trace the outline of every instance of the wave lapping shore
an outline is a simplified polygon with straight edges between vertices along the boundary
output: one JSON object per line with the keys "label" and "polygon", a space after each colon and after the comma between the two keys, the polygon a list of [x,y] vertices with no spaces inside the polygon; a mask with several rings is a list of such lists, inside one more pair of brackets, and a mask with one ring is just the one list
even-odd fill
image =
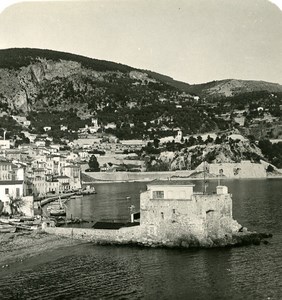
{"label": "wave lapping shore", "polygon": [[22,231],[17,233],[0,233],[0,266],[5,266],[10,263],[14,263],[39,254],[44,252],[50,250],[56,249],[62,247],[66,247],[74,245],[81,243],[81,241],[75,240],[68,238],[49,234],[40,230],[35,231],[31,232]]}
{"label": "wave lapping shore", "polygon": [[267,239],[272,237],[273,234],[252,232],[244,229],[242,232],[234,232],[231,234],[227,234],[221,237],[213,237],[209,236],[204,238],[200,238],[192,234],[184,234],[178,237],[174,236],[156,239],[140,233],[138,226],[131,227],[127,227],[116,230],[110,230],[83,228],[61,228],[49,227],[45,228],[46,232],[63,237],[68,237],[74,239],[101,245],[131,245],[151,247],[184,248],[203,248],[226,247],[232,247],[250,245],[259,245],[261,242],[268,243]]}

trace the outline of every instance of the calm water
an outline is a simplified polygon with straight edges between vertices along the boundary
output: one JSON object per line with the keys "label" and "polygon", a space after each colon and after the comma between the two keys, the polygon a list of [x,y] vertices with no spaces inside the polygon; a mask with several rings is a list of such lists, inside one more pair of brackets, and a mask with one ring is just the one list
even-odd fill
{"label": "calm water", "polygon": [[[11,266],[7,269],[0,269],[0,299],[144,299],[282,299],[282,180],[276,179],[266,180],[243,180],[225,181],[233,195],[233,216],[242,224],[250,229],[271,232],[275,235],[268,245],[253,246],[229,249],[189,250],[150,249],[133,247],[97,246],[90,244],[85,244],[75,247],[55,250],[25,261],[19,265]],[[128,215],[128,207],[133,203],[138,209],[139,191],[145,189],[145,183],[127,183],[123,184],[96,184],[97,194],[81,199],[72,200],[69,204],[70,213],[74,216],[94,221],[101,219],[126,219]],[[208,189],[215,188],[215,182],[211,182]],[[201,190],[201,183],[198,182],[196,188]],[[126,200],[127,196],[131,196],[131,200]]]}

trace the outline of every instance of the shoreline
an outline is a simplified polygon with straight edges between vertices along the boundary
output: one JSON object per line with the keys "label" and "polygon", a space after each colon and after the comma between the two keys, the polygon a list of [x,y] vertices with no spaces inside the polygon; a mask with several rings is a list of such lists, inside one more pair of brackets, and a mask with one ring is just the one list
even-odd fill
{"label": "shoreline", "polygon": [[82,243],[82,241],[60,236],[52,235],[40,230],[31,232],[22,231],[15,233],[0,233],[0,268],[5,268],[17,263],[20,263],[27,259],[43,254],[47,251],[50,251],[55,249],[77,245]]}
{"label": "shoreline", "polygon": [[[220,177],[222,178],[214,177],[205,177],[207,178],[201,177],[194,178],[192,177],[174,177],[170,179],[173,180],[187,180],[191,181],[202,180],[229,180],[258,180],[277,179],[282,179],[282,175],[278,175],[280,176],[276,176],[256,177],[240,177],[242,178],[234,177]],[[111,183],[120,183],[149,182],[153,180],[147,179],[125,180],[96,180],[93,177],[94,181],[88,182],[83,182],[83,184],[97,184],[102,183],[100,184]],[[167,180],[165,179],[159,179],[162,180]]]}
{"label": "shoreline", "polygon": [[200,249],[221,248],[240,247],[252,245],[269,244],[268,239],[272,237],[272,234],[249,232],[236,233],[231,235],[220,238],[208,238],[200,240],[193,236],[189,236],[174,240],[157,240],[155,241],[150,238],[139,239],[133,236],[128,239],[119,238],[117,239],[108,238],[104,235],[96,236],[101,230],[76,228],[75,227],[69,228],[54,227],[30,232],[22,231],[15,233],[4,233],[0,234],[0,269],[13,268],[27,260],[42,256],[46,257],[49,251],[66,248],[74,246],[78,246],[86,243],[90,243],[94,245],[109,245],[129,247],[149,248],[186,249]]}
{"label": "shoreline", "polygon": [[219,248],[240,247],[252,245],[268,244],[267,239],[272,237],[272,235],[253,232],[249,232],[241,235],[240,234],[227,238],[229,239],[223,238],[216,239],[207,243],[203,243],[194,239],[183,240],[176,243],[170,243],[154,242],[150,240],[139,242],[135,240],[117,241],[102,239],[93,239],[84,235],[80,236],[81,237],[61,234],[57,232],[47,232],[39,230],[41,231],[10,233],[0,234],[0,269],[12,268],[28,259],[35,258],[41,255],[45,255],[49,251],[90,243],[94,245],[106,245],[129,247],[148,248],[187,249],[198,249]]}

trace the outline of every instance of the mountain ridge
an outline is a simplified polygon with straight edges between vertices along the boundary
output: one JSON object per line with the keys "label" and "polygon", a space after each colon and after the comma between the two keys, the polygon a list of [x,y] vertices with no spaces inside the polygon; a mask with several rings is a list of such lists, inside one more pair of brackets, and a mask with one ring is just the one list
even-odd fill
{"label": "mountain ridge", "polygon": [[[24,115],[31,121],[30,130],[39,132],[52,121],[54,125],[54,134],[58,134],[60,125],[67,125],[75,131],[86,125],[91,126],[91,118],[98,118],[100,125],[120,139],[141,138],[145,136],[153,138],[173,135],[175,131],[182,130],[184,135],[232,129],[235,123],[224,119],[220,116],[238,107],[238,101],[242,107],[246,101],[244,92],[252,90],[282,90],[282,86],[273,83],[246,81],[231,79],[210,82],[202,85],[193,85],[175,80],[171,77],[154,72],[135,68],[117,63],[99,60],[64,52],[50,50],[26,48],[11,48],[0,51],[0,110],[8,115]],[[272,101],[270,111],[279,110],[278,98],[270,97],[269,93],[256,95],[257,99],[263,98],[259,105]],[[241,99],[230,99],[225,94],[242,93]],[[219,103],[215,106],[212,102],[214,97],[225,99],[224,106]],[[116,128],[106,128],[111,123],[115,123]],[[75,119],[75,126],[69,121]],[[249,95],[250,100],[255,96]]]}
{"label": "mountain ridge", "polygon": [[134,70],[147,73],[148,75],[169,85],[185,92],[202,96],[211,96],[215,97],[236,95],[240,92],[248,92],[264,90],[271,92],[282,92],[282,85],[262,80],[255,80],[229,79],[215,80],[203,83],[193,84],[177,80],[168,75],[161,74],[153,71],[132,67],[125,64],[104,60],[102,60],[81,55],[60,51],[46,49],[30,48],[9,48],[0,50],[0,68],[17,69],[28,65],[32,62],[35,62],[37,58],[41,57],[48,60],[50,59],[55,61],[64,60],[76,61],[81,63],[83,67],[89,67],[98,71],[115,71],[128,72]]}

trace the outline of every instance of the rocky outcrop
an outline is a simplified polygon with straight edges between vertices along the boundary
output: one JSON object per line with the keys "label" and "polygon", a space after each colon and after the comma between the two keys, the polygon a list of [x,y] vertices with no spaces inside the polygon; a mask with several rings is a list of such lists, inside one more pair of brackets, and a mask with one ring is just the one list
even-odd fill
{"label": "rocky outcrop", "polygon": [[[194,169],[204,161],[204,160],[209,163],[238,163],[244,160],[259,161],[263,156],[260,149],[254,144],[252,144],[248,141],[227,141],[223,143],[216,145],[212,144],[208,145],[200,145],[189,147],[184,148],[179,151],[170,152],[166,151],[161,152],[159,156],[154,155],[154,158],[148,162],[147,167],[150,171],[150,166],[155,166],[163,164],[167,166],[168,170],[189,170]],[[203,157],[203,152],[206,154]]]}

